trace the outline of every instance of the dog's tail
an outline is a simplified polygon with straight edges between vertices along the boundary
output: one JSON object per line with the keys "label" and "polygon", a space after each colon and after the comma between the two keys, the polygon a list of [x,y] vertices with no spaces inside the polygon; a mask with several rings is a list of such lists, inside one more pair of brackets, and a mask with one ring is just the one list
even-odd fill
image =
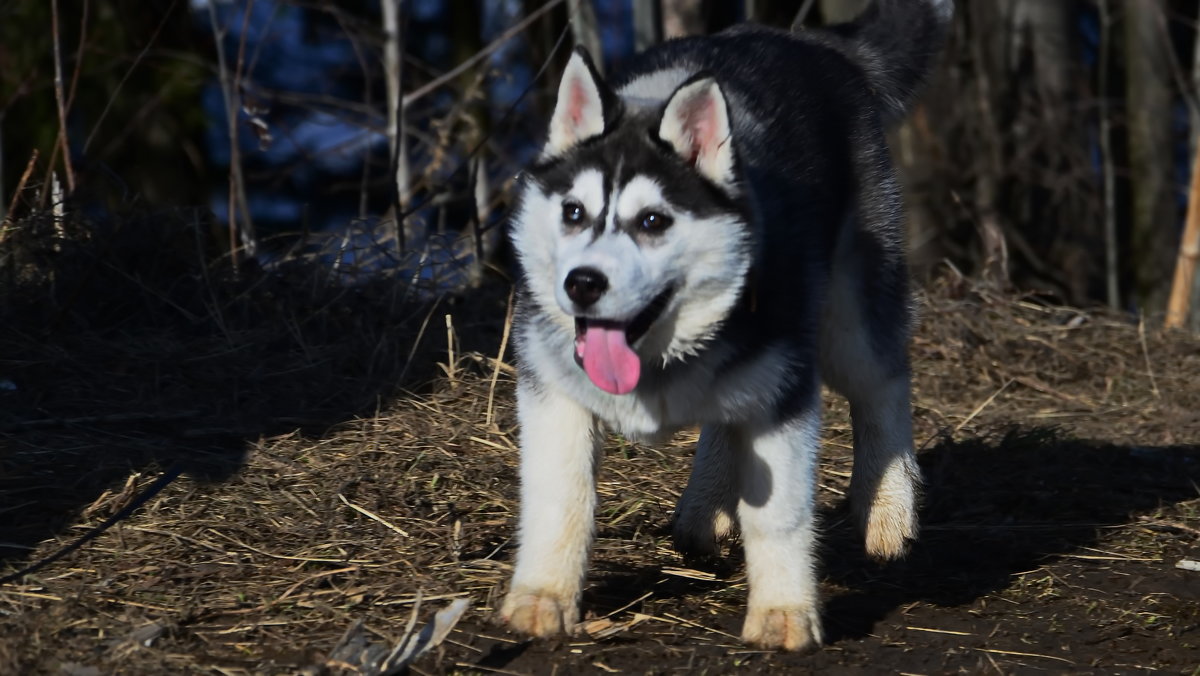
{"label": "dog's tail", "polygon": [[953,0],[875,0],[855,21],[830,27],[831,31],[847,40],[850,54],[864,70],[879,99],[881,113],[886,122],[891,123],[902,119],[915,93],[927,76],[944,42],[954,11]]}

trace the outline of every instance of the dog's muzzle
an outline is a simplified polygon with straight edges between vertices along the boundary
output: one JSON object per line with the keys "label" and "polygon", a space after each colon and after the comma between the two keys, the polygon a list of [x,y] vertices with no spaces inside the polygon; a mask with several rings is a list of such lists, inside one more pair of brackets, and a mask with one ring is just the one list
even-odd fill
{"label": "dog's muzzle", "polygon": [[631,346],[645,334],[666,308],[673,294],[673,289],[668,288],[659,294],[629,322],[624,322],[576,317],[575,359],[595,385],[606,392],[613,394],[627,394],[633,391],[640,379],[641,360]]}

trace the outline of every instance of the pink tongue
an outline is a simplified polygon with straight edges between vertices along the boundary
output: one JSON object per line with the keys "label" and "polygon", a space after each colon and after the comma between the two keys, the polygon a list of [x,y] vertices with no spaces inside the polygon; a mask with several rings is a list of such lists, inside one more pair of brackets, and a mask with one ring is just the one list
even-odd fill
{"label": "pink tongue", "polygon": [[627,344],[623,327],[611,328],[592,324],[588,326],[583,338],[583,367],[588,376],[597,387],[611,394],[627,394],[635,389],[640,376],[640,362],[638,356]]}

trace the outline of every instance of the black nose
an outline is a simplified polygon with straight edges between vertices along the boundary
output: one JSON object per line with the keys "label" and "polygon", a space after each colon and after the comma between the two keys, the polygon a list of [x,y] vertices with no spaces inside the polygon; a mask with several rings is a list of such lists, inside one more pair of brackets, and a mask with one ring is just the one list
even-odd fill
{"label": "black nose", "polygon": [[567,274],[564,284],[564,288],[569,298],[582,308],[587,308],[596,303],[608,287],[608,281],[604,274],[594,268],[580,267],[572,270]]}

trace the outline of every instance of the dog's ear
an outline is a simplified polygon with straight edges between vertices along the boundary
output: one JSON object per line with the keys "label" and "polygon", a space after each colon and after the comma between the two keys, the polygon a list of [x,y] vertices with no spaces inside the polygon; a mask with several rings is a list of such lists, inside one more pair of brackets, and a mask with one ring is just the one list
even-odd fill
{"label": "dog's ear", "polygon": [[702,76],[681,85],[670,98],[664,109],[658,132],[659,137],[675,149],[677,153],[704,175],[720,186],[730,188],[734,181],[734,162],[730,118],[725,98],[720,87],[712,77]]}
{"label": "dog's ear", "polygon": [[580,143],[603,133],[608,126],[614,123],[619,107],[618,99],[600,78],[587,51],[581,47],[576,47],[565,69],[558,91],[558,97],[550,125],[548,140],[542,154],[543,158],[558,156]]}

